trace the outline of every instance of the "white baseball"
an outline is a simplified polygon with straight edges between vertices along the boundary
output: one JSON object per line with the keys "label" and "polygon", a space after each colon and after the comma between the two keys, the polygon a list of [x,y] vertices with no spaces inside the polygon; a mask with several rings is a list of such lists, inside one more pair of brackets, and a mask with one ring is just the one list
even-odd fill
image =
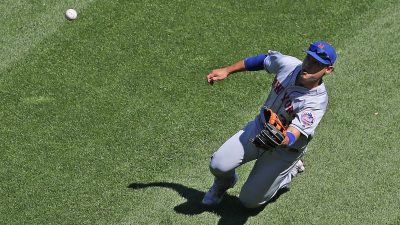
{"label": "white baseball", "polygon": [[73,20],[77,19],[77,11],[73,9],[68,9],[67,11],[66,9],[65,16],[68,20]]}

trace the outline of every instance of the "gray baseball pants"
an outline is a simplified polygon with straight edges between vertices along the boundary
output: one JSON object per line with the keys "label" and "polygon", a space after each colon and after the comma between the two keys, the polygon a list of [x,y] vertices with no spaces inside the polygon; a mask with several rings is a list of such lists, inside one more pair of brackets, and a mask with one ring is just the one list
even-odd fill
{"label": "gray baseball pants", "polygon": [[256,160],[255,164],[250,173],[240,192],[239,198],[243,205],[248,208],[256,208],[261,206],[268,202],[277,192],[281,188],[288,186],[293,177],[290,172],[293,168],[298,160],[305,154],[305,151],[294,151],[287,148],[278,148],[268,151],[257,147],[248,140],[253,137],[254,139],[260,128],[256,119],[248,123],[245,127],[230,138],[212,155],[210,163],[210,171],[216,178],[222,181],[227,180],[231,180],[234,175],[236,168],[250,161]]}

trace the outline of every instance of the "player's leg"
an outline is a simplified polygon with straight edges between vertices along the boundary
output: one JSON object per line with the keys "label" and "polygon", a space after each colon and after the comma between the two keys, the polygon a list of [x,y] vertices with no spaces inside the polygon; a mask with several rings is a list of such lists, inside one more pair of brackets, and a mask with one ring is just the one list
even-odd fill
{"label": "player's leg", "polygon": [[306,152],[294,152],[282,149],[276,149],[272,151],[266,151],[256,162],[248,178],[242,188],[239,197],[244,206],[248,208],[256,208],[261,206],[268,202],[278,191],[280,189],[289,185],[293,178],[296,174],[293,170],[297,169],[296,164],[304,154]]}
{"label": "player's leg", "polygon": [[254,137],[255,133],[255,124],[252,120],[244,129],[239,131],[224,143],[212,156],[210,162],[210,171],[215,177],[214,182],[210,189],[203,198],[203,203],[207,205],[219,204],[225,192],[236,184],[238,178],[235,172],[235,168],[249,161],[256,159],[261,154],[260,149],[255,147],[252,143],[249,142],[249,138]]}

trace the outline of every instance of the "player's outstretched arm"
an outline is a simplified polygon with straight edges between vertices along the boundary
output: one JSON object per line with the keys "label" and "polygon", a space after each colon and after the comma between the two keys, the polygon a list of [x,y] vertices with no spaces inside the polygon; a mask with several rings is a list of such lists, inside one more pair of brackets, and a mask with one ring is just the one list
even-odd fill
{"label": "player's outstretched arm", "polygon": [[217,69],[212,70],[207,76],[207,80],[209,84],[213,84],[214,81],[222,80],[229,76],[230,74],[241,71],[245,71],[246,70],[245,67],[244,60],[239,61],[229,66]]}

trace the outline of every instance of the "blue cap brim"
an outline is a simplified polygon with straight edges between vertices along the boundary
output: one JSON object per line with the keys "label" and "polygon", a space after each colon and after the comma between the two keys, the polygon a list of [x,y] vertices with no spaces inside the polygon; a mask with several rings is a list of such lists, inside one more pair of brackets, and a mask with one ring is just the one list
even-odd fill
{"label": "blue cap brim", "polygon": [[329,60],[325,60],[321,58],[321,57],[317,55],[317,53],[310,51],[305,51],[308,55],[312,56],[312,57],[320,62],[325,65],[331,65],[330,61]]}

